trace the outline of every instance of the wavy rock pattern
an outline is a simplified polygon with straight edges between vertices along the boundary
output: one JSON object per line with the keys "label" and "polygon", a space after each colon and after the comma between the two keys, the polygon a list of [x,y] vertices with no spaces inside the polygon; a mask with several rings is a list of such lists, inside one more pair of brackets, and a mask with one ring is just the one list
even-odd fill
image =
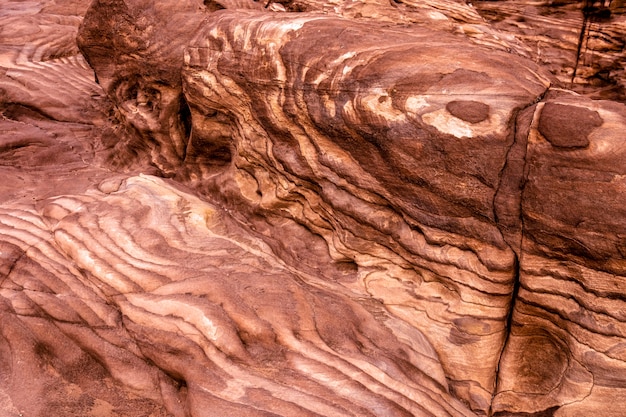
{"label": "wavy rock pattern", "polygon": [[[453,0],[329,2],[297,0],[263,4],[245,0],[184,1],[95,0],[90,7],[68,1],[4,3],[2,42],[1,170],[20,183],[0,184],[0,415],[135,416],[422,416],[621,415],[624,396],[622,285],[625,276],[624,181],[626,107],[615,102],[590,100],[554,86],[559,81],[537,63],[532,40],[488,22],[468,3]],[[96,78],[79,54],[74,35]]]}
{"label": "wavy rock pattern", "polygon": [[[473,1],[478,12],[488,20],[492,27],[509,36],[513,36],[522,44],[525,55],[554,74],[563,86],[596,99],[608,99],[622,102],[626,100],[624,65],[626,61],[626,3],[622,0],[613,0],[609,2],[595,2],[596,7],[601,3],[610,4],[610,18],[590,18],[590,22],[584,32],[579,59],[576,58],[582,27],[583,17],[581,9],[584,2],[568,1],[548,1],[530,2],[523,0],[492,1]],[[577,75],[572,81],[575,66]]]}
{"label": "wavy rock pattern", "polygon": [[[624,253],[624,221],[626,214],[622,200],[625,181],[623,162],[626,157],[622,131],[626,118],[626,107],[615,103],[584,100],[575,95],[565,94],[536,105],[529,134],[526,160],[527,170],[522,201],[523,238],[520,259],[520,286],[515,303],[512,330],[501,364],[501,373],[506,377],[500,380],[494,404],[496,410],[500,409],[533,412],[561,406],[558,415],[585,415],[595,411],[606,415],[620,415],[624,396],[622,379],[626,376],[625,358],[622,352],[624,341],[623,293],[626,268]],[[548,132],[541,133],[543,124],[559,123],[562,117],[574,117],[580,121],[569,135],[570,139],[585,137],[586,146],[555,146]],[[610,402],[604,402],[601,398],[612,398]]]}
{"label": "wavy rock pattern", "polygon": [[[103,323],[113,323],[120,313],[104,303],[82,282],[80,271],[54,243],[38,207],[41,201],[60,194],[81,192],[105,178],[116,175],[96,163],[99,144],[94,140],[106,119],[102,103],[106,101],[103,92],[94,81],[94,74],[78,51],[75,37],[87,5],[81,2],[27,1],[21,2],[1,1],[0,8],[0,173],[4,181],[0,182],[0,399],[0,413],[3,417],[59,415],[78,416],[102,416],[115,414],[129,416],[168,415],[161,405],[130,393],[126,387],[116,382],[91,352],[105,342],[95,334],[107,331]],[[109,361],[122,351],[110,350]]]}
{"label": "wavy rock pattern", "polygon": [[[363,287],[371,296],[382,300],[393,314],[426,333],[442,359],[451,387],[476,408],[486,410],[491,399],[515,273],[515,256],[502,238],[495,220],[493,203],[513,135],[509,121],[516,110],[534,102],[547,87],[547,80],[538,76],[535,67],[520,75],[520,64],[502,65],[510,56],[472,54],[471,44],[447,47],[453,43],[442,34],[385,28],[312,15],[278,16],[222,12],[187,47],[184,83],[194,128],[189,147],[209,149],[217,137],[230,139],[232,175],[246,200],[260,209],[289,217],[324,238],[335,261],[356,263]],[[453,161],[465,155],[467,163],[455,170]],[[463,50],[469,60],[456,63],[453,58]]]}
{"label": "wavy rock pattern", "polygon": [[[141,397],[164,405],[171,415],[313,415],[472,415],[463,405],[446,391],[444,373],[435,354],[420,332],[386,314],[380,304],[323,279],[294,271],[273,254],[272,250],[233,221],[228,214],[154,177],[132,177],[124,181],[106,181],[97,192],[51,199],[42,208],[43,218],[31,212],[14,210],[3,214],[3,245],[14,261],[2,283],[5,312],[16,324],[29,328],[43,321],[95,358],[110,377]],[[64,358],[61,349],[51,342],[35,349],[35,355]],[[19,376],[20,367],[13,363],[6,375]],[[13,381],[9,395],[19,389],[19,379]]]}
{"label": "wavy rock pattern", "polygon": [[94,82],[94,73],[78,50],[75,38],[86,7],[82,2],[64,2],[58,5],[53,1],[22,2],[2,1],[0,6],[0,130],[2,137],[0,144],[0,175],[11,180],[0,182],[0,201],[29,204],[52,195],[81,191],[109,174],[108,170],[97,167],[93,162],[100,151],[100,146],[93,138],[103,125],[106,118],[103,104],[106,100],[101,88]]}

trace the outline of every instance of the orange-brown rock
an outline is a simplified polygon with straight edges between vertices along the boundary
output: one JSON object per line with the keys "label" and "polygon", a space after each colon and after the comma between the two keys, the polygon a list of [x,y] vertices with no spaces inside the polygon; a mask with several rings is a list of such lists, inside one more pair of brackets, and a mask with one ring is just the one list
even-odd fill
{"label": "orange-brown rock", "polygon": [[[555,75],[562,87],[568,88],[595,99],[606,99],[624,102],[626,98],[626,75],[623,70],[626,66],[626,3],[622,0],[541,1],[513,0],[501,1],[480,0],[472,2],[477,11],[496,29],[505,37],[513,36],[524,47],[517,49]],[[585,21],[583,12],[585,8],[589,9],[588,17]]]}
{"label": "orange-brown rock", "polygon": [[[191,147],[210,149],[217,137],[230,154],[219,181],[228,181],[219,192],[241,194],[239,206],[254,205],[257,217],[280,216],[305,226],[310,232],[323,238],[334,261],[354,264],[360,281],[350,286],[383,302],[391,315],[424,332],[441,359],[450,387],[476,410],[489,410],[515,276],[515,255],[502,238],[495,217],[493,203],[513,135],[511,120],[518,110],[535,102],[549,83],[532,64],[495,51],[488,58],[472,44],[440,32],[394,28],[310,14],[280,15],[235,12],[222,12],[202,28],[187,48],[183,82],[192,117]],[[306,252],[296,254],[298,263],[316,264]],[[191,177],[201,188],[203,173],[191,168]],[[282,245],[290,243],[290,236],[281,236]],[[481,121],[471,114],[482,111]],[[465,60],[455,60],[463,52]],[[464,158],[462,167],[455,164]]]}
{"label": "orange-brown rock", "polygon": [[0,0],[6,9],[1,40],[0,167],[11,181],[0,184],[0,416],[145,416],[538,416],[621,415],[625,399],[623,308],[625,268],[624,187],[626,106],[612,101],[594,101],[562,88],[569,42],[549,44],[561,59],[548,64],[536,58],[537,32],[526,38],[506,25],[521,1],[504,9],[498,23],[491,5],[449,0],[388,2],[296,0],[264,3],[244,0],[185,1],[95,0],[90,7],[66,0],[17,3]]}
{"label": "orange-brown rock", "polygon": [[[626,214],[622,200],[626,179],[623,161],[626,156],[622,131],[626,118],[626,107],[612,102],[586,100],[572,94],[561,94],[536,105],[528,138],[525,183],[522,199],[523,237],[520,254],[519,290],[515,299],[511,331],[501,363],[498,393],[494,399],[494,409],[533,412],[548,409],[558,409],[555,415],[571,416],[592,414],[619,415],[624,401],[623,379],[626,375],[625,360],[622,350],[625,335],[623,311],[623,281],[626,274],[624,243]],[[542,131],[542,119],[559,119],[561,114],[570,114],[570,120],[580,120],[577,132],[571,134],[587,141],[576,147],[555,145]]]}

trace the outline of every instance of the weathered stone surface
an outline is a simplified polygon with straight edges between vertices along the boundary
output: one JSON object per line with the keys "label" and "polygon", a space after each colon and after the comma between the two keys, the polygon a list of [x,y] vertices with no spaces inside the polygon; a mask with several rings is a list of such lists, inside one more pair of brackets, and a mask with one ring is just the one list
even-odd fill
{"label": "weathered stone surface", "polygon": [[[517,110],[534,102],[549,84],[532,65],[524,74],[519,70],[526,62],[497,52],[487,57],[470,43],[416,28],[405,30],[307,14],[279,15],[223,12],[204,27],[187,49],[184,85],[194,128],[189,145],[208,148],[216,132],[231,139],[229,164],[221,177],[235,182],[219,192],[231,192],[241,206],[254,205],[256,215],[288,217],[324,238],[335,261],[354,263],[362,277],[361,290],[383,301],[390,313],[426,333],[442,360],[451,388],[478,410],[488,410],[500,354],[504,340],[506,319],[515,273],[515,256],[502,239],[494,217],[493,201],[512,140],[511,119]],[[491,109],[489,120],[469,122],[454,116],[445,108],[465,97]],[[455,169],[454,161],[463,158],[466,164]],[[462,51],[468,60],[454,61]],[[192,170],[192,178],[203,177]]]}
{"label": "weathered stone surface", "polygon": [[485,120],[489,117],[489,106],[484,103],[472,100],[455,100],[449,102],[446,106],[446,110],[456,117],[460,119],[473,124],[481,122]]}
{"label": "weathered stone surface", "polygon": [[[499,30],[503,36],[512,36],[518,41],[516,51],[521,52],[554,74],[562,86],[593,98],[626,101],[626,75],[624,71],[626,67],[626,3],[622,0],[600,1],[545,1],[509,0],[503,1],[479,0],[472,2],[477,11],[489,22],[491,27]],[[601,5],[611,5],[599,16],[591,15],[587,26],[583,30],[583,19],[582,8],[586,2],[597,8]],[[579,42],[581,52],[577,58]]]}
{"label": "weathered stone surface", "polygon": [[541,111],[541,115],[538,125],[538,130],[553,146],[563,148],[584,148],[590,145],[589,136],[597,127],[602,125],[603,121],[597,112],[591,110],[585,107],[562,105],[548,102],[544,105]]}
{"label": "weathered stone surface", "polygon": [[621,415],[626,375],[623,362],[624,200],[626,107],[615,102],[590,100],[550,85],[557,81],[537,63],[528,39],[493,28],[470,4],[451,0],[391,3],[374,0],[351,2],[284,1],[280,2],[94,0],[77,36],[103,92],[72,41],[86,6],[69,2],[23,3],[20,12],[0,14],[21,37],[2,37],[1,168],[14,182],[0,184],[0,415],[137,416],[324,416]]}
{"label": "weathered stone surface", "polygon": [[95,133],[102,129],[106,116],[103,111],[105,96],[97,84],[93,82],[93,71],[79,52],[75,40],[77,30],[87,6],[81,3],[68,1],[57,5],[54,1],[31,2],[2,1],[0,17],[0,130],[2,137],[0,144],[0,176],[6,180],[0,182],[0,201],[31,204],[50,195],[81,191],[91,185],[95,179],[109,175],[109,171],[96,167],[93,163],[99,153],[99,144],[93,140]]}
{"label": "weathered stone surface", "polygon": [[116,105],[117,116],[124,130],[117,133],[118,141],[113,145],[112,162],[117,165],[127,165],[129,160],[147,160],[162,172],[172,173],[184,157],[188,127],[180,116],[186,109],[181,99],[180,73],[182,62],[179,56],[186,40],[194,31],[203,17],[199,10],[205,8],[200,0],[177,1],[176,12],[172,12],[172,5],[166,2],[126,2],[122,0],[99,0],[92,3],[79,32],[78,42],[83,51],[88,50],[87,59],[96,72],[98,82]]}
{"label": "weathered stone surface", "polygon": [[626,269],[624,253],[624,220],[626,216],[623,203],[625,146],[623,134],[619,133],[626,119],[626,107],[610,102],[584,100],[574,95],[563,95],[536,106],[534,126],[549,106],[560,108],[578,107],[586,113],[592,112],[602,119],[602,125],[588,134],[589,145],[583,149],[557,148],[545,140],[536,127],[530,130],[527,159],[527,171],[522,201],[523,238],[520,257],[520,287],[516,298],[511,333],[500,367],[504,378],[500,378],[493,409],[535,412],[560,406],[558,415],[585,415],[594,411],[607,415],[620,415],[624,396],[622,379],[626,376],[622,346],[624,342],[623,285]]}
{"label": "weathered stone surface", "polygon": [[[50,352],[15,357],[36,367],[38,355],[53,362],[49,372],[64,371],[65,347],[53,344],[54,337],[72,340],[65,343],[78,352],[80,347],[99,363],[111,385],[124,385],[129,392],[163,405],[171,415],[186,415],[185,407],[200,415],[438,415],[471,415],[465,406],[447,392],[445,377],[436,354],[419,331],[386,314],[382,304],[346,289],[326,277],[303,274],[281,261],[268,246],[238,224],[227,213],[161,180],[151,177],[133,177],[121,182],[105,183],[89,194],[52,198],[41,207],[42,216],[13,209],[2,214],[2,231],[5,246],[12,245],[15,260],[2,288],[6,319],[27,328],[16,333],[30,335],[36,322],[53,323],[57,329],[45,346]],[[8,366],[8,395],[23,409],[40,416],[38,408],[27,409],[18,394],[20,367]],[[41,398],[40,407],[56,407],[52,399]],[[85,400],[104,397],[101,393],[84,393]],[[20,342],[9,336],[11,348]],[[338,271],[346,280],[350,273]]]}

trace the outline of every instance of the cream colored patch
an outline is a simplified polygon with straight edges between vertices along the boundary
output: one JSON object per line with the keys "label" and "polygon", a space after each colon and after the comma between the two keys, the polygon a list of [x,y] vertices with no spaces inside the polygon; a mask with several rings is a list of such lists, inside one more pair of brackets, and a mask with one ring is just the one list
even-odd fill
{"label": "cream colored patch", "polygon": [[335,102],[331,100],[330,100],[328,96],[325,96],[324,98],[325,106],[328,112],[333,119],[336,115],[336,109]]}
{"label": "cream colored patch", "polygon": [[224,394],[234,400],[238,400],[246,397],[247,391],[250,385],[247,381],[241,379],[235,378],[231,378],[226,380],[226,387],[223,391]]}
{"label": "cream colored patch", "polygon": [[589,136],[590,146],[587,151],[599,156],[602,155],[611,155],[623,153],[626,143],[626,137],[623,133],[623,125],[624,121],[621,115],[615,113],[601,108],[595,109],[603,120],[603,124],[601,128],[597,128],[592,131]]}
{"label": "cream colored patch", "polygon": [[411,96],[406,100],[405,105],[407,112],[417,114],[423,109],[429,107],[430,104],[426,101],[426,96]]}
{"label": "cream colored patch", "polygon": [[358,118],[352,102],[350,101],[349,101],[344,104],[343,109],[343,114],[345,118],[352,121],[352,122],[356,122]]}
{"label": "cream colored patch", "polygon": [[327,78],[328,78],[328,74],[323,72],[319,74],[312,82],[313,85],[318,85],[324,80]]}
{"label": "cream colored patch", "polygon": [[10,396],[0,387],[0,411],[7,413],[12,413],[8,415],[23,415],[19,411],[14,405],[12,401]]}
{"label": "cream colored patch", "polygon": [[612,178],[611,183],[613,184],[615,184],[620,185],[626,192],[626,175],[616,175]]}
{"label": "cream colored patch", "polygon": [[[352,58],[357,54],[353,50],[342,55],[333,61],[332,64],[333,66],[342,63],[347,60]],[[347,65],[342,69],[342,74],[345,75],[351,71],[353,67]]]}
{"label": "cream colored patch", "polygon": [[162,201],[169,203],[171,210],[175,212],[177,207],[185,207],[183,213],[188,223],[202,229],[211,225],[216,220],[217,212],[215,207],[194,196],[184,193],[160,179],[149,175],[140,174],[138,177],[130,177],[126,182],[126,189],[130,189],[134,186],[144,190],[149,190],[151,195],[158,195]]}
{"label": "cream colored patch", "polygon": [[488,135],[493,136],[501,136],[504,138],[515,103],[511,100],[499,99],[499,103],[489,103],[491,110],[489,117],[485,120],[474,124],[465,121],[452,115],[444,107],[445,103],[428,103],[421,97],[412,97],[407,100],[406,108],[409,113],[417,113],[424,112],[424,108],[429,105],[440,109],[423,114],[421,118],[423,122],[432,126],[443,133],[452,135],[459,138],[469,138]]}
{"label": "cream colored patch", "polygon": [[275,64],[276,74],[276,80],[282,82],[282,83],[286,82],[287,78],[286,73],[286,69],[282,62],[280,55],[280,47],[274,42],[269,42],[267,46],[267,50],[269,54],[271,61]]}
{"label": "cream colored patch", "polygon": [[445,21],[449,20],[447,16],[446,17],[443,13],[436,11],[429,11],[427,14],[430,19],[437,21]]}
{"label": "cream colored patch", "polygon": [[406,120],[405,114],[393,107],[391,98],[381,89],[377,89],[371,94],[361,98],[359,103],[362,108],[372,113],[389,121],[397,122]]}
{"label": "cream colored patch", "polygon": [[281,22],[280,25],[280,30],[284,33],[288,32],[289,31],[297,31],[301,29],[304,25],[306,23],[310,21],[315,19],[308,18],[305,18],[301,19],[294,19],[288,22]]}
{"label": "cream colored patch", "polygon": [[243,196],[250,201],[255,203],[259,203],[261,201],[261,197],[258,192],[259,190],[259,184],[255,178],[245,170],[236,170],[234,178]]}
{"label": "cream colored patch", "polygon": [[440,110],[423,115],[422,120],[426,123],[434,127],[441,132],[452,135],[459,138],[467,137],[470,138],[474,136],[474,133],[469,123],[453,116],[444,109],[440,109]]}
{"label": "cream colored patch", "polygon": [[284,6],[282,4],[278,3],[271,3],[270,7],[269,5],[269,10],[276,12],[286,12],[286,10]]}
{"label": "cream colored patch", "polygon": [[[347,60],[352,58],[356,56],[356,52],[350,51],[338,57],[332,61],[328,64],[328,68],[336,68]],[[332,70],[328,70],[320,73],[313,81],[313,85],[318,85],[324,80],[328,78],[332,74]],[[349,65],[345,65],[342,71],[342,75],[344,76],[350,72],[354,68]]]}
{"label": "cream colored patch", "polygon": [[95,399],[93,405],[90,410],[89,415],[93,417],[105,417],[109,416],[114,415],[114,409],[113,405],[103,400],[99,399]]}

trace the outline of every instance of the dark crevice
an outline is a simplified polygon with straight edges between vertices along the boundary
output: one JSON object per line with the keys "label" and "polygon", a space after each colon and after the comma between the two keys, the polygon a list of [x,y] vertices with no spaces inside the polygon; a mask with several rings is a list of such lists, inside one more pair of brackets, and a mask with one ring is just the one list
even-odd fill
{"label": "dark crevice", "polygon": [[180,102],[179,119],[182,125],[183,131],[183,137],[186,142],[183,150],[183,154],[181,158],[182,162],[186,161],[188,147],[191,140],[192,126],[192,120],[191,111],[189,106],[185,98],[184,94],[181,94]]}
{"label": "dark crevice", "polygon": [[555,406],[544,410],[536,412],[531,413],[519,412],[515,413],[505,412],[499,412],[493,415],[493,417],[553,417],[555,413],[560,407],[559,406]]}
{"label": "dark crevice", "polygon": [[501,363],[511,335],[513,324],[513,317],[520,287],[520,262],[518,256],[515,254],[514,261],[515,272],[513,277],[514,281],[505,324],[505,336],[499,356],[495,372],[495,377],[494,388],[488,416],[494,416],[492,409],[494,399],[498,392],[498,387],[500,376]]}
{"label": "dark crevice", "polygon": [[[491,417],[499,416],[503,417],[509,414],[493,413],[493,403],[498,391],[502,361],[512,333],[514,313],[521,285],[521,269],[524,234],[523,196],[528,174],[528,137],[536,112],[536,104],[544,100],[549,91],[549,87],[526,107],[518,111],[513,118],[513,142],[508,150],[505,164],[500,174],[500,182],[494,196],[493,206],[496,224],[503,237],[513,252],[513,269],[511,297],[509,302],[505,324],[505,334],[495,371],[495,379],[490,407],[487,415]],[[514,197],[513,204],[509,202]]]}
{"label": "dark crevice", "polygon": [[206,8],[208,12],[214,12],[220,10],[222,10],[226,8],[221,2],[214,0],[204,0],[203,4]]}
{"label": "dark crevice", "polygon": [[7,102],[5,103],[0,103],[0,113],[4,118],[15,121],[23,121],[24,118],[30,118],[36,120],[46,120],[62,122],[64,120],[57,120],[51,115],[41,108],[24,103],[12,102]]}

